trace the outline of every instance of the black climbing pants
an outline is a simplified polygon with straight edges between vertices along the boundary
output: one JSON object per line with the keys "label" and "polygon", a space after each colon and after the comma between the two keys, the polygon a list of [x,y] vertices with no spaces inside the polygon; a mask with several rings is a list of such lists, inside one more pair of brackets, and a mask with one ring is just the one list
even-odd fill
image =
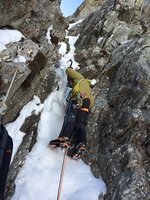
{"label": "black climbing pants", "polygon": [[83,103],[81,108],[76,108],[76,100],[71,100],[68,107],[67,113],[64,119],[64,121],[61,132],[60,133],[59,137],[63,137],[61,136],[67,137],[70,139],[75,130],[76,136],[76,145],[82,142],[86,144],[86,132],[85,127],[87,124],[87,120],[88,112],[90,105],[90,101],[88,98],[84,98],[86,99],[83,99]]}

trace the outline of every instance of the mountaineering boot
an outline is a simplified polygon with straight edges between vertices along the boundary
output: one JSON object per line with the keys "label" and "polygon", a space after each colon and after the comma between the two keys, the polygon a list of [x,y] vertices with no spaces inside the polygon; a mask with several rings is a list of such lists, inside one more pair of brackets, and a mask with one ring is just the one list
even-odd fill
{"label": "mountaineering boot", "polygon": [[76,153],[75,151],[73,155],[72,153],[72,157],[71,155],[72,159],[78,160],[76,159],[80,159],[83,154],[84,154],[86,149],[85,148],[85,144],[83,143],[79,143],[76,148]]}
{"label": "mountaineering boot", "polygon": [[60,137],[54,140],[52,140],[49,142],[49,146],[53,146],[55,148],[59,147],[62,148],[67,148],[69,145],[69,138],[67,137]]}
{"label": "mountaineering boot", "polygon": [[70,145],[68,149],[67,156],[72,157],[77,151],[76,147],[73,143],[73,145]]}

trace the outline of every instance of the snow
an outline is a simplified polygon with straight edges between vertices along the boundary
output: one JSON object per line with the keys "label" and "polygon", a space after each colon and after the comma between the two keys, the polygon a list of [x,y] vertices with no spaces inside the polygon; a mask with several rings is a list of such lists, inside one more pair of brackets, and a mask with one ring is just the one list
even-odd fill
{"label": "snow", "polygon": [[67,29],[70,29],[74,26],[78,24],[78,25],[85,19],[81,19],[77,21],[77,22],[69,24],[69,28]]}
{"label": "snow", "polygon": [[103,37],[99,37],[97,41],[97,43],[100,43],[103,39]]}
{"label": "snow", "polygon": [[15,30],[0,30],[0,52],[4,50],[5,48],[6,50],[6,46],[5,45],[11,42],[17,42],[23,37],[24,37],[19,31]]}
{"label": "snow", "polygon": [[59,42],[59,46],[60,44],[61,46],[59,50],[59,55],[60,53],[63,57],[66,53],[67,49],[67,44],[64,42]]}
{"label": "snow", "polygon": [[25,64],[26,60],[24,56],[23,58],[23,56],[18,54],[19,55],[15,58],[14,58],[13,62],[17,63],[20,62],[24,62]]}
{"label": "snow", "polygon": [[[12,137],[14,145],[12,159],[13,160],[14,156],[26,133],[21,132],[20,128],[25,121],[26,118],[30,116],[34,113],[36,115],[40,112],[40,120],[38,124],[37,137],[37,141],[31,151],[26,158],[25,162],[16,179],[15,184],[16,185],[15,192],[11,200],[56,200],[57,198],[58,189],[64,152],[65,151],[60,149],[52,150],[48,148],[48,144],[50,140],[57,138],[62,126],[65,113],[65,101],[67,94],[65,69],[71,64],[66,62],[71,58],[73,61],[73,69],[77,68],[78,63],[74,61],[74,43],[78,37],[70,37],[66,36],[69,38],[69,42],[71,46],[71,49],[69,53],[64,55],[61,60],[61,68],[56,69],[56,73],[58,80],[59,90],[55,89],[45,100],[42,105],[38,96],[34,96],[32,101],[31,101],[24,106],[20,112],[20,114],[17,119],[13,122],[6,125],[9,135]],[[95,178],[92,174],[89,166],[84,163],[81,159],[77,161],[73,160],[66,156],[66,165],[63,182],[61,193],[61,200],[94,200],[98,199],[98,196],[102,191],[103,195],[106,191],[106,187],[105,184],[101,178]],[[8,39],[11,38],[11,41],[17,40],[16,32],[12,32],[12,38],[11,35],[7,38],[7,44],[10,40]],[[6,44],[0,36],[0,49],[2,48],[1,44],[5,45]],[[65,52],[65,46],[63,43],[63,47],[60,47],[60,52]],[[5,35],[4,30],[3,34]]]}
{"label": "snow", "polygon": [[47,40],[48,43],[51,44],[51,39],[50,34],[52,29],[53,31],[53,25],[50,25],[50,26],[47,30],[46,36]]}

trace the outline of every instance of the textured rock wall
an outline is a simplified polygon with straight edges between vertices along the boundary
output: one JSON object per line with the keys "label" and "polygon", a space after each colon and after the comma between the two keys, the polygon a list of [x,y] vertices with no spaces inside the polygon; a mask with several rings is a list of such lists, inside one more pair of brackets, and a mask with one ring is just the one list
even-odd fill
{"label": "textured rock wall", "polygon": [[[18,72],[15,80],[20,80],[19,84],[14,84],[12,88],[11,87],[11,92],[7,100],[8,108],[6,112],[9,115],[5,115],[3,119],[3,123],[5,124],[15,119],[22,106],[32,99],[34,94],[35,95],[39,96],[42,102],[51,91],[54,86],[56,81],[55,79],[54,64],[61,56],[58,52],[59,48],[59,42],[67,40],[65,38],[66,33],[65,30],[68,26],[68,22],[64,19],[60,10],[60,1],[32,1],[34,0],[26,1],[0,1],[0,12],[1,10],[0,19],[1,29],[17,29],[23,34],[24,38],[17,43],[11,43],[7,45],[7,49],[0,53],[1,62],[0,67],[1,72],[3,71],[2,75],[2,79],[0,95],[5,95],[7,91],[11,81],[14,71],[15,70],[8,70],[11,66],[14,68],[18,67]],[[14,59],[17,55],[21,55],[26,59],[26,63],[20,63],[21,73],[19,70],[19,66],[15,63],[14,64]],[[50,26],[51,28],[50,36],[49,34],[50,41],[47,40],[46,35]],[[28,75],[29,75],[28,79],[24,82]],[[20,76],[19,71],[21,74]],[[34,85],[33,83],[34,78]]]}
{"label": "textured rock wall", "polygon": [[77,9],[74,14],[68,17],[69,21],[71,22],[76,21],[80,19],[83,19],[84,18],[91,13],[92,13],[98,9],[105,0],[84,0],[82,3]]}
{"label": "textured rock wall", "polygon": [[[70,35],[77,35],[81,33],[75,44],[76,48],[76,53],[75,58],[80,64],[81,70],[87,77],[96,78],[97,82],[93,90],[96,102],[95,107],[96,113],[93,119],[90,120],[88,128],[88,150],[84,158],[85,162],[89,164],[93,173],[97,177],[102,176],[107,186],[107,194],[103,197],[107,200],[118,199],[122,200],[133,199],[142,199],[146,200],[150,198],[149,194],[150,186],[149,172],[150,156],[149,152],[150,146],[150,94],[150,65],[149,61],[150,55],[150,47],[149,16],[148,12],[150,5],[148,1],[105,1],[98,10],[86,17],[79,25],[73,27],[69,30]],[[100,194],[99,199],[103,198]]]}

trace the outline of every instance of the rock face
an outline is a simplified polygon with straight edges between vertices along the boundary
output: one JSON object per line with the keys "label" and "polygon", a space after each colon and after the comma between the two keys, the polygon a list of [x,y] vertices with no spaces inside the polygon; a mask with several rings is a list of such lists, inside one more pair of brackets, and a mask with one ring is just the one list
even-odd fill
{"label": "rock face", "polygon": [[82,4],[78,7],[74,14],[68,17],[70,22],[80,20],[78,19],[82,19],[89,15],[91,13],[92,13],[97,10],[104,1],[105,0],[84,0]]}
{"label": "rock face", "polygon": [[[10,67],[16,68],[13,59],[17,53],[26,57],[26,62],[21,64],[21,69],[24,75],[20,75],[18,70],[17,78],[21,81],[15,84],[14,90],[10,97],[6,114],[3,119],[4,124],[8,123],[16,118],[21,108],[36,95],[43,101],[50,93],[56,84],[54,68],[54,62],[62,57],[58,54],[59,45],[58,41],[68,42],[65,36],[65,30],[68,26],[68,21],[75,20],[74,16],[78,19],[83,18],[82,22],[72,27],[69,31],[69,36],[76,36],[80,34],[75,44],[75,60],[79,63],[80,71],[84,76],[97,81],[93,89],[93,94],[95,97],[95,115],[89,121],[87,138],[88,140],[87,151],[83,159],[86,163],[90,165],[92,173],[97,177],[102,177],[106,184],[107,188],[107,192],[104,196],[100,194],[98,199],[113,200],[141,200],[146,200],[150,199],[149,193],[150,189],[150,173],[149,169],[150,161],[150,60],[150,3],[148,0],[128,1],[121,0],[89,1],[93,6],[88,14],[84,11],[90,9],[86,0],[76,12],[75,14],[67,19],[63,18],[59,8],[60,1],[44,1],[23,1],[19,0],[16,7],[14,1],[0,1],[0,7],[1,11],[0,18],[2,28],[10,27],[21,31],[21,33],[27,38],[15,44],[10,44],[8,49],[0,53],[0,73],[4,75],[0,77],[0,82],[1,94],[6,93],[12,74],[7,72]],[[38,121],[38,117],[33,115],[31,118],[26,120],[22,130],[27,133],[10,168],[9,176],[6,191],[6,199],[10,199],[14,191],[14,181],[16,176],[23,164],[25,157],[31,149],[35,142],[36,134],[36,126],[34,126]],[[45,36],[48,28],[53,24],[53,33],[51,33],[51,41],[55,37],[56,41],[49,45]],[[41,60],[41,64],[38,67],[37,60]],[[18,167],[18,160],[22,161]],[[38,69],[35,73],[35,65]],[[23,8],[23,12],[19,11]],[[12,49],[17,49],[18,47],[19,51]],[[84,10],[82,7],[84,3]]]}
{"label": "rock face", "polygon": [[[51,91],[55,84],[56,80],[55,81],[54,63],[62,56],[58,54],[59,47],[58,42],[65,41],[66,30],[68,23],[63,17],[59,7],[60,1],[26,1],[12,1],[0,1],[0,7],[1,13],[0,15],[1,29],[15,29],[19,30],[23,34],[24,38],[17,43],[11,43],[7,45],[7,49],[0,53],[1,60],[0,67],[0,71],[3,71],[2,76],[2,82],[0,86],[1,90],[0,95],[6,94],[12,78],[14,70],[8,70],[11,66],[15,69],[16,65],[14,62],[16,55],[22,55],[26,60],[25,64],[21,62],[20,66],[23,72],[24,67],[24,75],[22,74],[19,78],[19,69],[16,78],[16,80],[20,79],[20,85],[13,85],[10,96],[11,100],[8,97],[7,104],[9,103],[7,113],[3,119],[3,123],[5,124],[15,119],[18,114],[18,112],[22,107],[26,103],[33,98],[33,95],[38,95],[43,102],[47,96]],[[46,38],[46,34],[48,34],[49,40]],[[49,33],[48,30],[51,26],[51,30]],[[30,69],[25,69],[28,67]]]}

